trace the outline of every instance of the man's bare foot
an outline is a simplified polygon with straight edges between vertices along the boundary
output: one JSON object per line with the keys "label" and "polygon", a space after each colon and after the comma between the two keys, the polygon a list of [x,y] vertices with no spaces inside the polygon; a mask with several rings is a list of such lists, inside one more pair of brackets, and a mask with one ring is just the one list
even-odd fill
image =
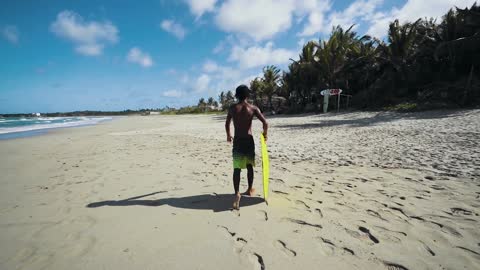
{"label": "man's bare foot", "polygon": [[239,210],[241,195],[242,194],[238,193],[235,196],[235,198],[233,204],[233,209],[238,210]]}
{"label": "man's bare foot", "polygon": [[251,188],[249,189],[243,193],[244,195],[249,196],[253,196],[253,195],[255,191],[255,189],[253,188]]}

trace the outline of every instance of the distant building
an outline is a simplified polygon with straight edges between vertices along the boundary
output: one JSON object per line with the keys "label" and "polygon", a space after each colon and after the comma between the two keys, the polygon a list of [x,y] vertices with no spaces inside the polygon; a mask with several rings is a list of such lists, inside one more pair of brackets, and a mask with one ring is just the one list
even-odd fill
{"label": "distant building", "polygon": [[32,113],[32,115],[36,117],[40,117],[42,115],[39,113]]}

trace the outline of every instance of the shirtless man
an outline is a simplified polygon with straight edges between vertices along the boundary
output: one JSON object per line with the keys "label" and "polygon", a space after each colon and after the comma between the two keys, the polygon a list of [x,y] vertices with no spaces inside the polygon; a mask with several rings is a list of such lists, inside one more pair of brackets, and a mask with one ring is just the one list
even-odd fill
{"label": "shirtless man", "polygon": [[255,148],[251,128],[253,117],[256,116],[263,124],[263,134],[266,141],[267,135],[268,125],[263,115],[257,107],[248,103],[248,98],[250,90],[246,85],[241,85],[236,88],[235,96],[239,102],[230,106],[225,124],[225,127],[227,135],[227,142],[232,143],[232,137],[230,131],[230,124],[233,117],[234,124],[233,151],[233,165],[234,169],[233,176],[233,181],[235,193],[235,198],[233,204],[233,209],[239,209],[239,205],[241,197],[239,191],[240,177],[241,169],[247,169],[248,189],[244,194],[250,196],[254,194],[253,183],[253,176],[254,178],[253,166],[255,166]]}

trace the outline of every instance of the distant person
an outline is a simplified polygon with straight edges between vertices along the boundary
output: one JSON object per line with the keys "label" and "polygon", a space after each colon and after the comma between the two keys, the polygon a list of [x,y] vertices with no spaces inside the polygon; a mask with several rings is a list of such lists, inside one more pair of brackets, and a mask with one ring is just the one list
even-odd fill
{"label": "distant person", "polygon": [[236,88],[235,96],[239,102],[230,106],[225,123],[225,127],[227,135],[227,142],[232,143],[232,138],[230,130],[230,123],[233,117],[234,128],[233,147],[233,165],[234,169],[233,174],[233,181],[235,193],[235,198],[233,204],[233,209],[239,209],[239,205],[241,197],[239,191],[240,177],[241,169],[247,169],[248,189],[244,194],[250,196],[254,194],[253,181],[254,175],[253,166],[255,166],[255,147],[251,129],[253,117],[256,116],[263,124],[263,134],[266,141],[268,126],[267,121],[261,112],[258,107],[248,103],[248,99],[250,90],[246,85],[241,85]]}

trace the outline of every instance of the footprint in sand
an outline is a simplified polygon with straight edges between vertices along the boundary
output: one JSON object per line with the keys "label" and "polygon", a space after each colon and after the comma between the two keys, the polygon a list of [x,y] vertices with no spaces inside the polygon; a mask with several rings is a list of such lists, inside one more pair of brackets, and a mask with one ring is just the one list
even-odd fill
{"label": "footprint in sand", "polygon": [[286,243],[285,242],[281,240],[277,240],[276,243],[276,245],[282,249],[288,255],[293,257],[297,256],[297,252],[294,250],[288,247]]}
{"label": "footprint in sand", "polygon": [[235,245],[234,246],[235,250],[237,253],[241,253],[242,252],[244,247],[248,242],[245,238],[239,237],[236,233],[231,231],[228,227],[219,225],[219,226],[216,227],[223,228],[224,230],[231,239],[235,241]]}
{"label": "footprint in sand", "polygon": [[318,224],[314,224],[301,220],[289,218],[286,218],[286,220],[287,220],[294,223],[301,225],[317,228],[317,229],[321,229],[323,228],[322,225]]}
{"label": "footprint in sand", "polygon": [[373,210],[369,209],[367,211],[368,214],[384,221],[386,221],[386,219],[385,219],[377,212]]}
{"label": "footprint in sand", "polygon": [[296,200],[295,202],[296,204],[301,206],[304,210],[310,211],[310,206],[309,206],[304,202],[301,200]]}
{"label": "footprint in sand", "polygon": [[340,254],[345,255],[355,255],[355,253],[352,249],[345,247],[338,247],[330,240],[322,237],[318,238],[321,240],[321,244],[324,250],[323,250],[326,254],[324,255],[333,255],[337,252],[340,252]]}
{"label": "footprint in sand", "polygon": [[388,262],[384,261],[386,262],[383,262],[386,268],[386,269],[391,270],[409,270],[409,269],[399,264]]}
{"label": "footprint in sand", "polygon": [[257,213],[257,216],[261,219],[266,220],[264,221],[268,221],[268,214],[267,212],[263,210],[259,210]]}
{"label": "footprint in sand", "polygon": [[420,241],[418,242],[420,242],[422,247],[432,256],[435,256],[436,255],[434,251],[427,245],[424,242]]}
{"label": "footprint in sand", "polygon": [[320,237],[320,242],[322,249],[323,254],[327,256],[330,256],[334,254],[334,251],[336,247],[334,243],[331,241],[327,239]]}
{"label": "footprint in sand", "polygon": [[22,265],[31,261],[34,255],[36,255],[38,248],[33,246],[29,247],[26,247],[21,249],[16,252],[14,256],[8,259],[7,262],[10,261],[14,262],[14,263],[19,269],[22,268]]}
{"label": "footprint in sand", "polygon": [[351,236],[357,239],[362,240],[366,240],[368,239],[375,244],[378,244],[379,242],[377,238],[373,236],[367,228],[363,227],[360,226],[359,229],[360,232],[351,230],[347,228],[345,228],[346,232]]}
{"label": "footprint in sand", "polygon": [[254,253],[251,255],[252,261],[253,261],[255,265],[255,269],[265,270],[265,265],[263,257],[259,254],[258,253]]}
{"label": "footprint in sand", "polygon": [[480,253],[477,252],[468,248],[463,247],[459,246],[454,247],[457,248],[458,248],[463,250],[471,254],[476,255],[479,259],[480,257]]}

